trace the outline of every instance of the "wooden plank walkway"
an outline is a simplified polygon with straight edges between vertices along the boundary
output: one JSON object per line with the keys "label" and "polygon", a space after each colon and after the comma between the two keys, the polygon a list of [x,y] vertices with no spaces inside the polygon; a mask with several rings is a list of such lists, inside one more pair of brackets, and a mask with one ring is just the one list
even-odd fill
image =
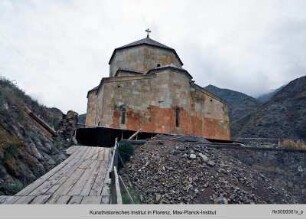
{"label": "wooden plank walkway", "polygon": [[111,159],[111,154],[112,148],[93,147],[83,146],[72,146],[65,151],[71,155],[64,161],[55,167],[47,173],[35,181],[13,196],[0,196],[0,204],[109,204],[110,200],[110,191],[109,187],[110,181],[108,172]]}

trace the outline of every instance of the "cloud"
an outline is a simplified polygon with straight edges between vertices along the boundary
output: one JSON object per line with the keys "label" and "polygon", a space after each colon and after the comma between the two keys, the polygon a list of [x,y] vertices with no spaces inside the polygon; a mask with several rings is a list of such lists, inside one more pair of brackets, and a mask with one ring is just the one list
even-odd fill
{"label": "cloud", "polygon": [[257,95],[282,85],[300,76],[305,75],[306,21],[305,11],[306,7],[305,1],[245,1],[241,0],[225,1],[207,0],[203,1],[169,0],[165,1],[161,0],[103,0],[47,0],[43,1],[35,0],[30,1],[2,0],[0,4],[0,74],[16,81],[21,88],[47,106],[54,106],[66,111],[72,108],[80,113],[86,112],[87,101],[86,97],[87,91],[98,84],[102,77],[108,77],[108,62],[114,48],[145,37],[144,30],[149,27],[152,29],[152,38],[176,49],[184,63],[184,67],[193,75],[197,83],[203,86],[211,84],[226,88],[234,89],[252,95]]}

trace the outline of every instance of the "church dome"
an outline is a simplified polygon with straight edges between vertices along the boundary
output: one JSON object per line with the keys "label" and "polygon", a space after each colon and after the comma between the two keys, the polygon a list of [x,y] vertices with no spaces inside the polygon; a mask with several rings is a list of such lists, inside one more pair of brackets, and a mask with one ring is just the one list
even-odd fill
{"label": "church dome", "polygon": [[110,77],[115,76],[117,69],[124,69],[132,71],[145,73],[154,68],[161,66],[169,65],[173,65],[178,67],[182,67],[183,63],[174,49],[170,47],[156,41],[147,36],[146,38],[139,40],[117,48],[113,52],[109,62],[110,66]]}

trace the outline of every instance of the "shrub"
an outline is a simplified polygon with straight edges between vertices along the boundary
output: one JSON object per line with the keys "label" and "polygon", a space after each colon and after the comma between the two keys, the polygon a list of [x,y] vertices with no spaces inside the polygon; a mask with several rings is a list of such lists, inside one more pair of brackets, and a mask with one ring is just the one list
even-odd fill
{"label": "shrub", "polygon": [[23,183],[18,180],[17,180],[12,183],[2,184],[0,187],[0,191],[5,194],[8,195],[13,195],[20,191],[24,187]]}
{"label": "shrub", "polygon": [[129,161],[130,157],[133,155],[134,151],[134,147],[131,143],[127,142],[119,142],[119,149],[118,147],[119,155],[121,156],[123,163],[127,163],[125,162]]}
{"label": "shrub", "polygon": [[18,149],[19,145],[14,144],[4,149],[4,160],[6,160],[10,158],[11,157],[13,157],[17,155],[18,151]]}
{"label": "shrub", "polygon": [[289,139],[286,139],[282,140],[280,144],[282,148],[297,149],[306,150],[306,142],[302,140],[295,140]]}

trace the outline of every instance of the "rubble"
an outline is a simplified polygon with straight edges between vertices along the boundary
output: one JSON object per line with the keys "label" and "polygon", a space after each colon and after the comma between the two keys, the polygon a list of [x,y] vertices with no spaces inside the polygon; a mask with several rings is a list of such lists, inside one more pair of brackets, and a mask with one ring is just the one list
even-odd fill
{"label": "rubble", "polygon": [[269,203],[298,203],[296,197],[256,169],[242,162],[226,150],[220,150],[216,148],[212,148],[205,144],[200,144],[196,142],[186,142],[163,139],[163,144],[157,139],[148,141],[148,142],[135,148],[134,155],[120,172],[124,181],[128,182],[132,191],[138,195],[143,203],[151,204],[156,203],[183,204],[250,204],[254,203],[258,204]]}

